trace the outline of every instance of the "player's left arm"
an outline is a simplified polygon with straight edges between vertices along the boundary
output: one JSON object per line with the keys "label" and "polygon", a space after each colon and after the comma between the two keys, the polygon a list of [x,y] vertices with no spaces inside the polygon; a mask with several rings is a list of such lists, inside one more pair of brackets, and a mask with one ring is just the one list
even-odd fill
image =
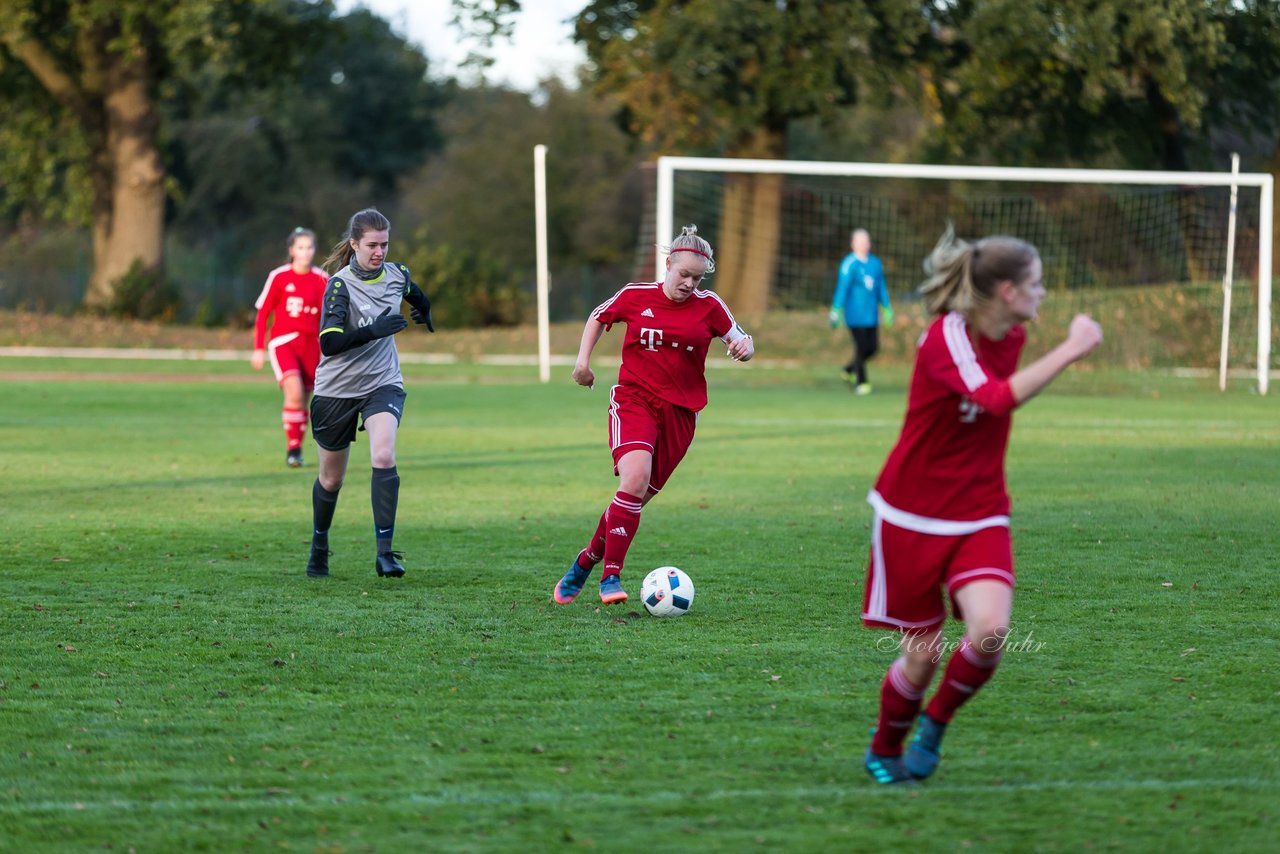
{"label": "player's left arm", "polygon": [[748,361],[753,357],[755,352],[753,338],[738,324],[722,301],[717,298],[718,309],[713,316],[713,332],[727,344],[727,355],[736,361]]}
{"label": "player's left arm", "polygon": [[398,266],[404,275],[405,283],[404,299],[411,307],[410,316],[416,323],[427,326],[429,332],[435,333],[430,300],[424,290],[412,280],[409,269],[406,265],[400,264]]}
{"label": "player's left arm", "polygon": [[877,281],[876,285],[877,299],[883,311],[884,321],[887,326],[892,326],[893,322],[894,312],[892,308],[888,291],[882,263],[877,263],[876,268],[876,275]]}

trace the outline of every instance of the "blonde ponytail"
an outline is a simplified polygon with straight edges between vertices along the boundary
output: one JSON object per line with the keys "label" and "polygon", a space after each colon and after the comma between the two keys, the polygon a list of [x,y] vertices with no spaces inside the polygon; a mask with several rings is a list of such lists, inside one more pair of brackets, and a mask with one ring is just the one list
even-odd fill
{"label": "blonde ponytail", "polygon": [[923,264],[927,279],[918,288],[930,313],[935,315],[955,311],[968,316],[992,297],[998,284],[1003,281],[1021,282],[1029,272],[1032,264],[1039,254],[1035,246],[1018,238],[1002,235],[987,237],[972,244],[955,236],[954,224],[949,222],[947,228]]}

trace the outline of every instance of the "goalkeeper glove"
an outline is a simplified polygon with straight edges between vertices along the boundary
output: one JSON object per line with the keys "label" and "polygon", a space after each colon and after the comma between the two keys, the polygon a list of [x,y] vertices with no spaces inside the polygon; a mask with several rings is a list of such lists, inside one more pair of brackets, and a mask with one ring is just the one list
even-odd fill
{"label": "goalkeeper glove", "polygon": [[886,305],[883,309],[883,314],[884,322],[886,327],[892,327],[894,322],[894,312],[892,308]]}
{"label": "goalkeeper glove", "polygon": [[841,319],[841,313],[839,309],[832,308],[829,313],[829,322],[832,329],[837,329]]}

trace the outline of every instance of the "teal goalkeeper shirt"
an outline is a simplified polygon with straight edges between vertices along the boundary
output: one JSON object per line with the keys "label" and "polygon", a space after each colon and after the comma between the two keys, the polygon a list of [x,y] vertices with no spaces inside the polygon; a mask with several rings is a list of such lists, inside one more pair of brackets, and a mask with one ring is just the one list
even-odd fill
{"label": "teal goalkeeper shirt", "polygon": [[869,255],[865,261],[861,261],[851,252],[841,263],[832,304],[832,310],[843,310],[846,325],[850,327],[875,327],[879,325],[878,305],[888,309],[890,304],[882,263],[876,255]]}

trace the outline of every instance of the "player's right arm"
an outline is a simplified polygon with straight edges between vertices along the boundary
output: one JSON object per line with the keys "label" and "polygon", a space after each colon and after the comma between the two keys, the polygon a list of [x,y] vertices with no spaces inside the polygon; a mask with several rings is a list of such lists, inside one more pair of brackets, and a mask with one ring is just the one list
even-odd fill
{"label": "player's right arm", "polygon": [[375,339],[394,335],[407,327],[407,322],[401,314],[391,314],[389,307],[368,326],[354,326],[350,316],[350,305],[348,293],[340,278],[334,277],[329,280],[325,290],[320,336],[321,351],[324,356],[330,357],[366,344]]}
{"label": "player's right arm", "polygon": [[257,312],[255,321],[254,350],[251,360],[251,365],[255,370],[259,370],[263,367],[265,360],[265,346],[268,323],[270,316],[274,310],[278,297],[277,280],[277,271],[273,271],[269,276],[255,305]]}
{"label": "player's right arm", "polygon": [[580,343],[579,351],[572,374],[573,380],[578,384],[589,388],[593,387],[595,377],[590,367],[590,359],[594,348],[606,330],[606,325],[592,317],[586,321]]}
{"label": "player's right arm", "polygon": [[849,287],[852,280],[854,257],[851,253],[842,262],[838,271],[837,281],[829,314],[829,320],[833,329],[838,326],[845,304]]}
{"label": "player's right arm", "polygon": [[590,388],[594,386],[594,374],[590,367],[590,358],[594,348],[604,333],[610,329],[615,322],[621,321],[625,322],[630,293],[629,286],[623,288],[593,310],[587,320],[582,335],[579,352],[572,374],[573,379],[577,384]]}

